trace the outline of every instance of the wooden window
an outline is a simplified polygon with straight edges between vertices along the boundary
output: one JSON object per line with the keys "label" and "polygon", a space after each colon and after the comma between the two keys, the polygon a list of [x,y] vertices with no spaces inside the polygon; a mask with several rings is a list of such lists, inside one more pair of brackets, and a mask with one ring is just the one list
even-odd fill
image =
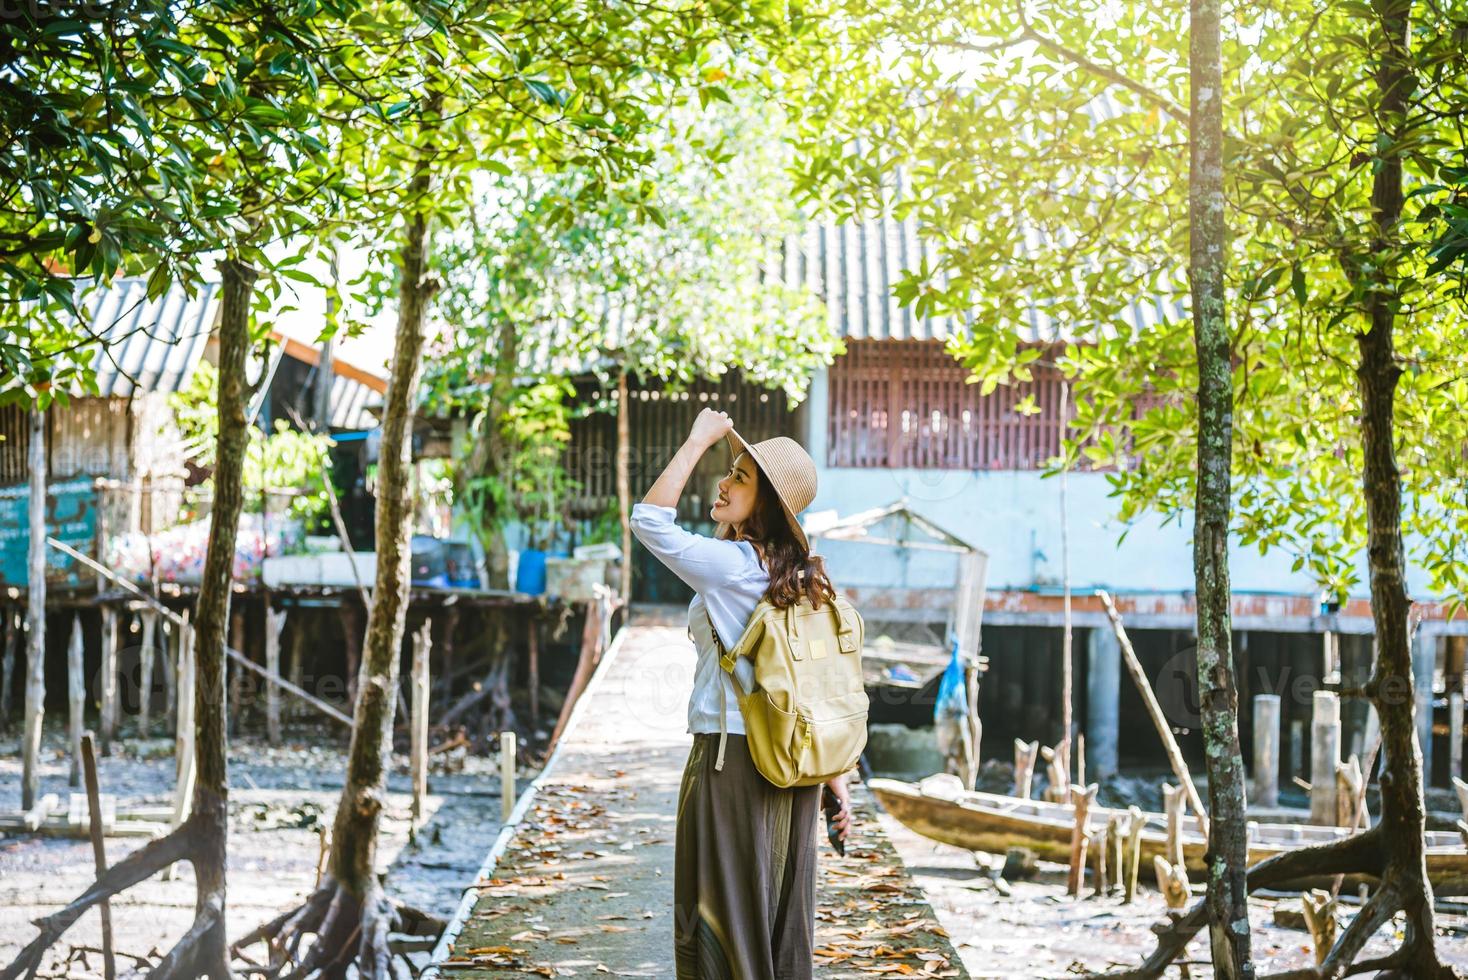
{"label": "wooden window", "polygon": [[[1000,387],[985,397],[979,385],[967,383],[968,371],[945,352],[943,341],[846,340],[847,351],[829,370],[828,465],[838,467],[875,467],[989,470],[1038,470],[1059,453],[1061,374],[1053,368],[1034,366],[1032,382]],[[1039,413],[1024,414],[1015,407],[1032,395]]]}

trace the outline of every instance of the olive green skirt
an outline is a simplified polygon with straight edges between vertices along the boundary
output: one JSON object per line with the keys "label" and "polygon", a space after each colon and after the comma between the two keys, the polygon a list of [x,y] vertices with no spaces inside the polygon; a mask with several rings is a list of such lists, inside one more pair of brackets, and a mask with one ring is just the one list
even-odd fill
{"label": "olive green skirt", "polygon": [[816,833],[821,787],[777,788],[755,769],[744,735],[729,734],[722,772],[713,770],[719,735],[696,733],[682,778],[677,816],[674,897],[674,939],[677,980],[810,980],[812,973],[816,861]]}

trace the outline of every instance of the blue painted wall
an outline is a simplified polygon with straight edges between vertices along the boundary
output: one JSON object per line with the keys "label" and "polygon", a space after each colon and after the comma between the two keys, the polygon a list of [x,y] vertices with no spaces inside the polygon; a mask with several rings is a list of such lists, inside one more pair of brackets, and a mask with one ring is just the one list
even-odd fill
{"label": "blue painted wall", "polygon": [[[811,511],[834,509],[844,516],[906,498],[917,512],[989,553],[988,590],[1057,588],[1061,585],[1060,481],[1035,472],[844,468],[825,467],[827,390],[824,370],[813,380],[806,417],[806,444],[817,464],[819,489]],[[1114,591],[1184,592],[1193,590],[1191,523],[1164,525],[1159,518],[1147,518],[1131,528],[1123,543],[1117,544],[1125,528],[1113,519],[1118,507],[1103,473],[1072,473],[1067,481],[1072,587],[1078,592],[1104,586]],[[935,586],[952,584],[952,561],[899,556],[895,549],[830,541],[818,544],[838,582],[851,586],[874,585]],[[1300,594],[1318,593],[1318,585],[1307,574],[1291,572],[1292,556],[1281,552],[1261,556],[1256,548],[1234,547],[1230,556],[1233,589],[1242,592]],[[1416,567],[1408,577],[1413,596],[1427,597],[1426,576]],[[1364,554],[1360,560],[1361,596],[1367,595]]]}

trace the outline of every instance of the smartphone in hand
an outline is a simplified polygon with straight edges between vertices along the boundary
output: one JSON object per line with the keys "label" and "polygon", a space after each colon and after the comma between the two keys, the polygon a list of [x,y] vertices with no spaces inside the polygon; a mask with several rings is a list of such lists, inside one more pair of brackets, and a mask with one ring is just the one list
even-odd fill
{"label": "smartphone in hand", "polygon": [[839,831],[835,826],[834,821],[841,811],[841,802],[828,786],[822,784],[822,806],[826,819],[828,839],[838,854],[844,857],[845,852],[844,844]]}

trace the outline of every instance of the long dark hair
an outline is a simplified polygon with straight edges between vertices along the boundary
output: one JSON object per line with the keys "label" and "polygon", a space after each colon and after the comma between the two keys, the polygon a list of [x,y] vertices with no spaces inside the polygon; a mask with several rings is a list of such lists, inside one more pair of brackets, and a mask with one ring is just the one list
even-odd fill
{"label": "long dark hair", "polygon": [[781,609],[796,605],[802,597],[808,598],[813,608],[819,609],[825,601],[835,601],[836,591],[826,572],[823,558],[808,551],[791,529],[780,501],[762,471],[756,465],[756,499],[750,515],[736,531],[733,525],[724,524],[719,536],[729,540],[747,540],[752,545],[769,575],[769,585],[764,597]]}

